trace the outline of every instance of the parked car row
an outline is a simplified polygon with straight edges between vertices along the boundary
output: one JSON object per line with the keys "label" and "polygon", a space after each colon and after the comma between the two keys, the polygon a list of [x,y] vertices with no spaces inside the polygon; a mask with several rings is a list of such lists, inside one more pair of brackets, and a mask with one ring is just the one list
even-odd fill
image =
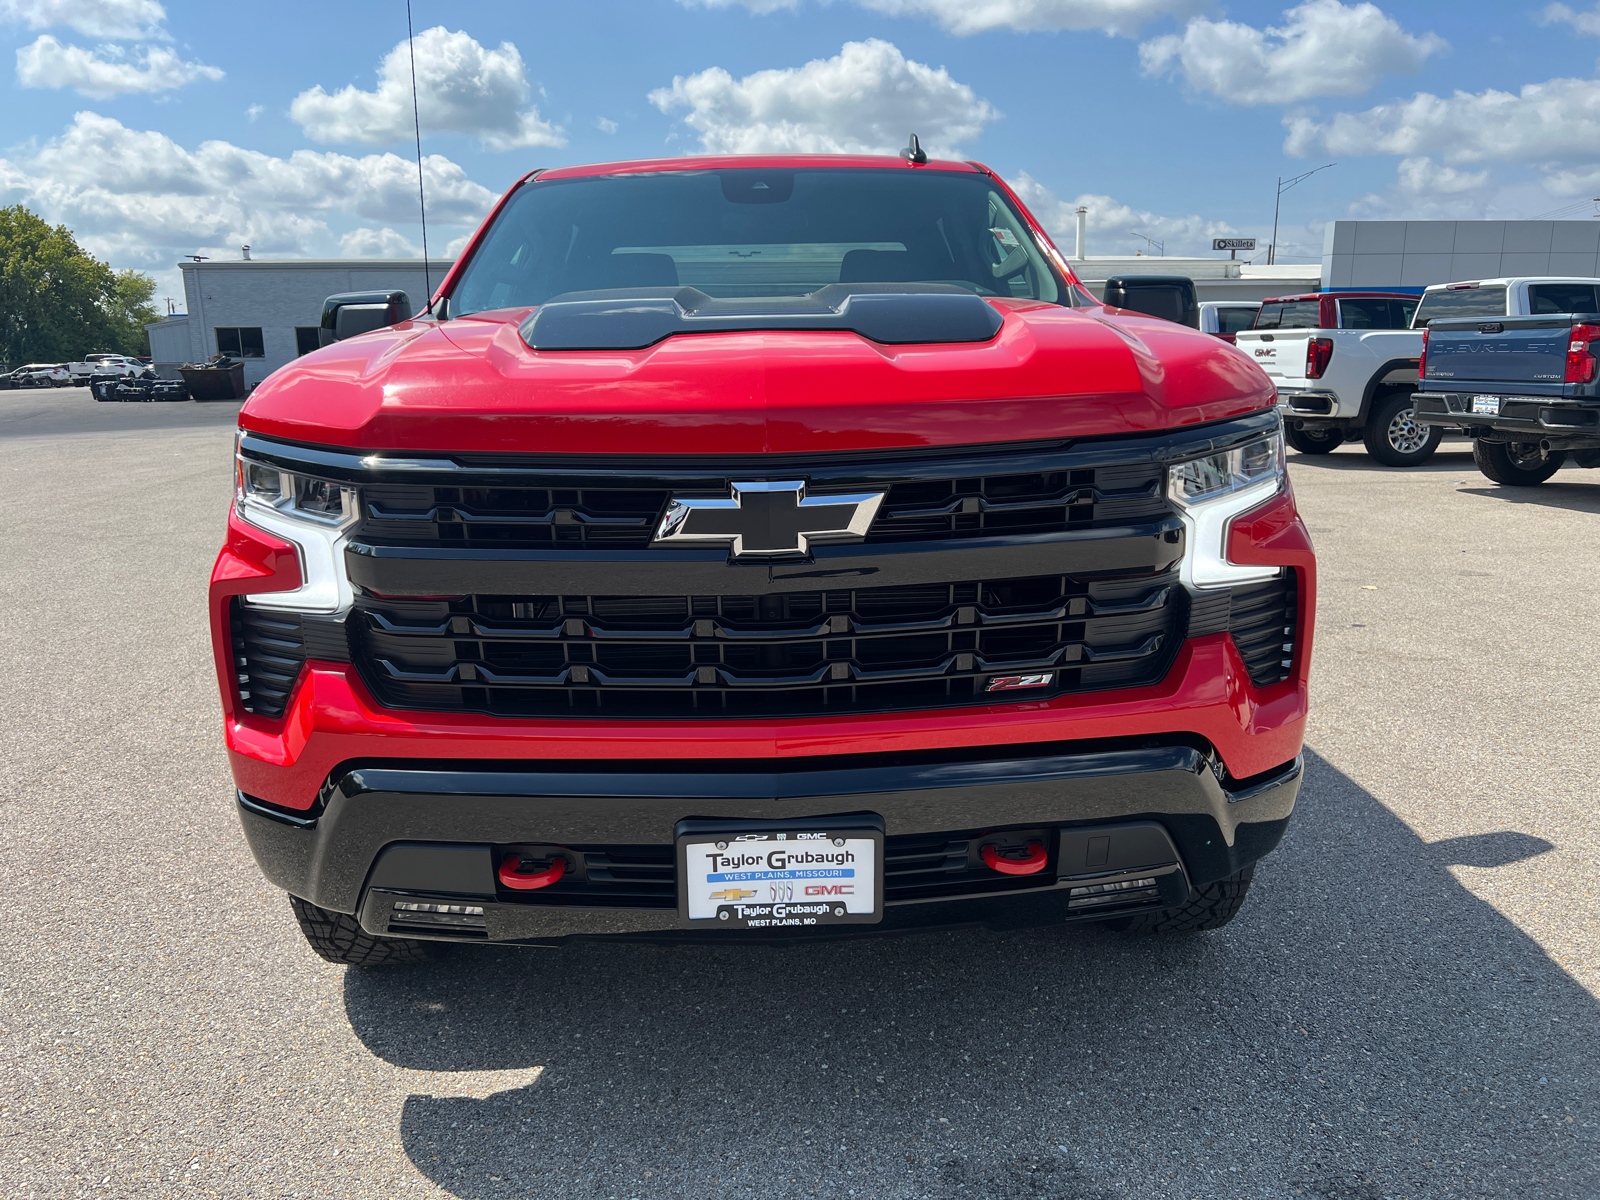
{"label": "parked car row", "polygon": [[83,361],[64,363],[36,363],[26,364],[6,374],[0,375],[0,388],[68,387],[88,385],[94,376],[108,376],[116,378],[130,378],[139,376],[150,370],[150,360],[112,353],[87,354]]}
{"label": "parked car row", "polygon": [[[1269,298],[1260,302],[1196,302],[1191,279],[1150,275],[1107,280],[1106,303],[1187,324],[1233,344],[1260,366],[1276,385],[1288,443],[1303,454],[1327,454],[1349,441],[1362,441],[1373,459],[1396,468],[1418,465],[1431,457],[1447,431],[1468,433],[1483,473],[1500,483],[1538,483],[1559,469],[1569,453],[1580,466],[1600,466],[1600,393],[1589,397],[1594,375],[1580,378],[1582,357],[1600,337],[1600,279],[1547,277],[1490,279],[1432,285],[1419,296],[1397,292],[1341,290]],[[1432,368],[1422,371],[1431,327],[1441,330]],[[1495,395],[1468,395],[1467,387],[1497,390]],[[1443,396],[1418,402],[1418,389]],[[1516,384],[1517,397],[1500,396],[1508,384]],[[1575,357],[1557,362],[1558,352]]]}

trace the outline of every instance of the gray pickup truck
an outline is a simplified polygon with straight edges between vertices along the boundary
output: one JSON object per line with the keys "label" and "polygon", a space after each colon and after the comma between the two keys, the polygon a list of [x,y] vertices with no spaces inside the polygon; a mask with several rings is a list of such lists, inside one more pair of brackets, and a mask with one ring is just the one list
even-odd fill
{"label": "gray pickup truck", "polygon": [[1464,431],[1473,439],[1474,456],[1479,469],[1496,484],[1534,486],[1550,478],[1570,457],[1580,467],[1600,467],[1600,300],[1597,296],[1597,312],[1434,320],[1425,332],[1420,388],[1415,397],[1416,419],[1428,425]]}

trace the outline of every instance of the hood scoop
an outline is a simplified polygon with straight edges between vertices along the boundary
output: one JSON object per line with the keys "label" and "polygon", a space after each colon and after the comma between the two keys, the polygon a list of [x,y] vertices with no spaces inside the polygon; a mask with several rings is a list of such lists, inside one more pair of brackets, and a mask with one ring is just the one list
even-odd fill
{"label": "hood scoop", "polygon": [[970,290],[943,284],[834,284],[801,296],[717,299],[691,287],[634,288],[564,293],[545,303],[519,327],[525,344],[536,351],[644,349],[676,334],[776,331],[851,331],[880,345],[978,343],[992,340],[1002,327],[1002,314]]}

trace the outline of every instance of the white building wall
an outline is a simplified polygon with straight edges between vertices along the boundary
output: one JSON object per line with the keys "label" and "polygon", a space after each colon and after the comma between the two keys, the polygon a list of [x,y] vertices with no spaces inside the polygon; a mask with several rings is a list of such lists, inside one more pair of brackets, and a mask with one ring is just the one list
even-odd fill
{"label": "white building wall", "polygon": [[[334,293],[402,289],[409,295],[414,311],[421,311],[427,299],[422,260],[255,260],[181,264],[189,322],[188,360],[201,361],[218,353],[215,330],[219,327],[261,327],[265,358],[244,360],[246,385],[255,384],[297,356],[296,328],[318,326],[324,299]],[[453,263],[447,259],[429,262],[429,281],[435,289]]]}
{"label": "white building wall", "polygon": [[[170,375],[172,367],[191,358],[191,342],[188,317],[184,315],[175,315],[145,325],[150,341],[152,362],[159,374]],[[161,371],[162,366],[170,369],[165,372]]]}
{"label": "white building wall", "polygon": [[1402,289],[1418,291],[1433,284],[1510,276],[1538,275],[1596,277],[1600,267],[1600,220],[1563,221],[1336,221],[1327,226],[1322,264],[1323,288]]}

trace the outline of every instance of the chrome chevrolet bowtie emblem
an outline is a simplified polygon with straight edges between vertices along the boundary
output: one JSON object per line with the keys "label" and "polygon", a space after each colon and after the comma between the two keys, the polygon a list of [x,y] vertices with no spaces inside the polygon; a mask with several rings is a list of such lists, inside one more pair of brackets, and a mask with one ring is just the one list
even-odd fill
{"label": "chrome chevrolet bowtie emblem", "polygon": [[655,536],[657,545],[727,545],[734,559],[809,553],[813,543],[861,540],[866,534],[886,493],[808,496],[804,481],[792,482],[733,482],[731,498],[672,498]]}

